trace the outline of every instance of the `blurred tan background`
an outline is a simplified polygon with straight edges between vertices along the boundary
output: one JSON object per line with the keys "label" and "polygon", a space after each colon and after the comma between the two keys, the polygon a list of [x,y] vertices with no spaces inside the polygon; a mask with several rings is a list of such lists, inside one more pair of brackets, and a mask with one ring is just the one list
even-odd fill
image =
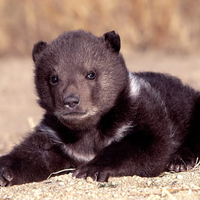
{"label": "blurred tan background", "polygon": [[73,0],[58,0],[60,1],[51,0],[0,0],[0,55],[26,55],[30,54],[33,44],[39,40],[50,41],[64,31],[79,29],[83,29],[88,30],[97,35],[101,35],[105,32],[112,30],[116,30],[121,36],[123,43],[123,47],[128,47],[135,50],[158,49],[163,49],[167,51],[179,51],[188,52],[195,51],[200,49],[200,0],[108,0]]}
{"label": "blurred tan background", "polygon": [[195,88],[200,90],[200,0],[194,0],[97,0],[61,0],[57,1],[53,0],[0,0],[0,72],[1,76],[0,81],[0,154],[8,152],[15,142],[17,144],[24,134],[30,131],[32,127],[36,125],[41,118],[43,112],[36,103],[36,99],[33,82],[33,64],[31,58],[32,47],[37,41],[42,40],[49,42],[63,32],[78,29],[83,29],[90,31],[99,36],[108,31],[114,30],[120,34],[122,43],[122,52],[126,60],[128,68],[133,71],[152,71],[168,73],[180,77],[184,82],[189,84]]}

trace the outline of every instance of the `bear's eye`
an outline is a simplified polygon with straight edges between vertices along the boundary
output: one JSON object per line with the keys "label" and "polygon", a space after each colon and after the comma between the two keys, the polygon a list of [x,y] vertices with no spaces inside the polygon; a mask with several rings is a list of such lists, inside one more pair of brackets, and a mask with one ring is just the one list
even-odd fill
{"label": "bear's eye", "polygon": [[50,78],[50,83],[52,84],[56,84],[58,81],[58,76],[56,75],[52,75]]}
{"label": "bear's eye", "polygon": [[96,75],[95,72],[92,71],[88,73],[86,77],[87,79],[91,80],[95,79]]}

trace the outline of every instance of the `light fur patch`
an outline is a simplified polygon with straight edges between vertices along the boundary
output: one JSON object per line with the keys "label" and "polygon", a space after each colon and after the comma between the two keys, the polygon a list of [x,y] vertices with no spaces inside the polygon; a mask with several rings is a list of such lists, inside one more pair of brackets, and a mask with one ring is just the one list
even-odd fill
{"label": "light fur patch", "polygon": [[118,142],[125,137],[128,133],[128,130],[129,132],[131,128],[132,130],[133,126],[130,124],[133,122],[129,122],[129,123],[123,125],[117,129],[115,134],[113,138],[112,136],[111,140],[110,138],[107,145],[109,145],[113,142]]}
{"label": "light fur patch", "polygon": [[135,97],[137,97],[140,93],[141,88],[145,88],[149,90],[151,89],[151,88],[150,84],[143,79],[136,76],[130,72],[129,73],[130,89],[130,96]]}
{"label": "light fur patch", "polygon": [[[74,159],[75,159],[81,162],[87,162],[91,160],[96,156],[94,152],[89,152],[91,151],[85,152],[80,149],[77,149],[74,145],[68,144],[64,144],[61,139],[57,136],[56,132],[49,127],[41,123],[40,126],[40,130],[47,134],[56,142],[60,144],[61,144],[62,151]],[[124,138],[133,127],[131,124],[133,123],[131,122],[128,123],[123,125],[117,129],[113,137],[108,140],[105,144],[105,146],[109,146],[110,144],[114,142],[118,142]]]}
{"label": "light fur patch", "polygon": [[95,157],[95,154],[90,153],[90,154],[88,153],[76,151],[76,150],[74,147],[73,149],[68,146],[69,145],[64,145],[64,148],[63,148],[68,155],[73,158],[81,162],[87,162],[91,160]]}
{"label": "light fur patch", "polygon": [[140,92],[141,87],[138,81],[138,78],[133,75],[133,74],[129,72],[129,76],[130,86],[130,96],[138,96]]}

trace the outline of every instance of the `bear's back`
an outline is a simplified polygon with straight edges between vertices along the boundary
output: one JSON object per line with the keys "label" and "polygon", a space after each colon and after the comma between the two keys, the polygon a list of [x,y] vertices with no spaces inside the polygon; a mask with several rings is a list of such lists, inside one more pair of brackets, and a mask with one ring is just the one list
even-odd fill
{"label": "bear's back", "polygon": [[132,75],[139,79],[140,81],[141,79],[144,84],[145,82],[146,88],[143,83],[143,87],[145,87],[145,91],[151,93],[152,98],[156,95],[160,97],[160,103],[164,105],[168,114],[170,118],[173,122],[176,127],[180,130],[180,133],[182,133],[182,130],[185,130],[190,126],[193,114],[199,103],[200,99],[200,93],[196,91],[192,88],[188,86],[183,84],[181,80],[177,78],[167,74],[156,73],[152,72],[142,72],[140,73],[133,73]]}

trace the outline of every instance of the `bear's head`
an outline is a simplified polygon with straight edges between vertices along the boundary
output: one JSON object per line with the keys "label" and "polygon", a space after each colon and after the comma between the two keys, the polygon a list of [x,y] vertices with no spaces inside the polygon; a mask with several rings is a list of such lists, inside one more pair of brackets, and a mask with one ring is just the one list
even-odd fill
{"label": "bear's head", "polygon": [[39,97],[39,103],[41,107],[45,109],[47,113],[56,116],[63,124],[72,129],[81,129],[88,128],[98,123],[99,119],[113,107],[119,95],[127,86],[128,72],[122,56],[119,52],[120,48],[120,37],[114,31],[106,33],[102,37],[97,37],[90,33],[81,30],[64,33],[55,40],[48,44],[45,42],[38,42],[33,49],[32,55],[35,66],[35,80],[36,90]]}

